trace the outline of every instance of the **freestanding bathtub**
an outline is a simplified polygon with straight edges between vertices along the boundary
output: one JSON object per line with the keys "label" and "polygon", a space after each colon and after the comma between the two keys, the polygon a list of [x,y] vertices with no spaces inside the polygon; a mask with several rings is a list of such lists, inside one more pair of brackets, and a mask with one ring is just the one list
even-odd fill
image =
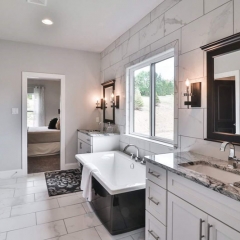
{"label": "freestanding bathtub", "polygon": [[90,203],[94,211],[111,234],[114,235],[134,230],[145,226],[145,185],[146,179],[145,166],[132,160],[128,155],[118,151],[113,151],[109,152],[104,152],[88,154],[79,154],[75,156],[82,166],[88,162],[90,162],[98,168],[98,172],[92,172],[92,200]]}

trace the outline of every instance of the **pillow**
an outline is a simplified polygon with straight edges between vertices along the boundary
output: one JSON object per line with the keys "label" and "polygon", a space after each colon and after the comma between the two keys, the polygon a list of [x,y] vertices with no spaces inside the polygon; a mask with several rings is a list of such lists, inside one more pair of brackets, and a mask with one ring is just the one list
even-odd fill
{"label": "pillow", "polygon": [[56,124],[56,129],[59,130],[60,130],[60,120],[59,118]]}
{"label": "pillow", "polygon": [[49,123],[48,129],[56,129],[56,124],[58,120],[58,118],[53,118]]}

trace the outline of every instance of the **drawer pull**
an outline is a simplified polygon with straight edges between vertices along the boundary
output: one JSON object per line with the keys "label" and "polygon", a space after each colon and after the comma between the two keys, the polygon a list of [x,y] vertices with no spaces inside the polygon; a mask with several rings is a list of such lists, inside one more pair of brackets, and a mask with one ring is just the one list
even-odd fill
{"label": "drawer pull", "polygon": [[159,205],[160,202],[155,201],[153,198],[154,197],[148,197],[148,199],[154,203],[154,204]]}
{"label": "drawer pull", "polygon": [[157,240],[160,238],[151,230],[148,230],[148,231],[153,237],[154,238]]}
{"label": "drawer pull", "polygon": [[82,149],[82,142],[80,142],[80,149]]}
{"label": "drawer pull", "polygon": [[152,171],[150,171],[150,168],[148,173],[152,175],[157,178],[161,177],[160,176],[160,174],[157,174]]}

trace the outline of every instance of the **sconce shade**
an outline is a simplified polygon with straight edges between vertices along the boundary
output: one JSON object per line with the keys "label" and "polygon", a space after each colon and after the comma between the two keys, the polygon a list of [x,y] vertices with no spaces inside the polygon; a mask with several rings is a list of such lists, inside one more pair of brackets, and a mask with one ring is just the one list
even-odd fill
{"label": "sconce shade", "polygon": [[[201,82],[196,82],[198,83],[192,83],[191,86],[191,93],[187,92],[188,93],[184,93],[184,96],[187,96],[187,101],[184,102],[184,105],[193,107],[201,107]],[[189,101],[189,97],[191,96],[191,101]]]}
{"label": "sconce shade", "polygon": [[116,102],[115,106],[118,110],[120,106],[119,107],[120,103],[120,96],[118,96],[120,95],[116,96]]}

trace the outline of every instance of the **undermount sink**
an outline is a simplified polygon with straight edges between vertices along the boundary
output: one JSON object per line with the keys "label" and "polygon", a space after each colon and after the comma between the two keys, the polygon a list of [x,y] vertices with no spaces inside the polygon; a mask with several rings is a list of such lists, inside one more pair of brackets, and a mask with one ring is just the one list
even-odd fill
{"label": "undermount sink", "polygon": [[198,164],[200,165],[194,165],[184,166],[184,167],[197,172],[202,173],[205,175],[206,175],[220,181],[225,183],[229,183],[240,182],[240,175],[239,175],[222,170],[210,166],[204,165]]}

